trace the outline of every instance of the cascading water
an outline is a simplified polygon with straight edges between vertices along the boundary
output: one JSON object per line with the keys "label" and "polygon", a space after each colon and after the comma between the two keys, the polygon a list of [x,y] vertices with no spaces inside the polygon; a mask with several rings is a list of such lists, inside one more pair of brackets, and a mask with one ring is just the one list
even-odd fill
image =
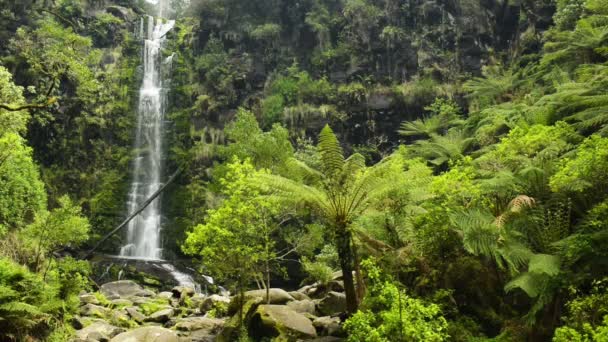
{"label": "cascading water", "polygon": [[[139,94],[138,117],[135,147],[138,154],[134,162],[133,177],[128,200],[128,206],[129,212],[133,212],[161,186],[161,178],[163,170],[163,132],[166,97],[166,91],[163,77],[166,73],[163,69],[169,64],[171,57],[163,61],[161,51],[166,35],[174,26],[174,21],[165,22],[161,19],[157,19],[155,24],[153,17],[148,17],[146,37],[144,44],[143,66],[144,72],[142,85]],[[139,215],[129,222],[127,229],[127,244],[121,248],[120,256],[141,259],[162,260],[161,235],[161,215],[160,200],[156,199]],[[144,34],[144,27],[142,23],[140,33]],[[162,9],[162,1],[158,4]]]}
{"label": "cascading water", "polygon": [[[139,33],[144,42],[143,67],[144,71],[143,80],[139,94],[138,117],[135,147],[138,154],[134,162],[133,177],[128,200],[128,212],[134,212],[145,201],[160,188],[163,169],[163,140],[167,87],[165,76],[169,74],[172,62],[173,55],[163,59],[161,52],[167,34],[174,26],[174,21],[165,21],[161,18],[165,10],[165,1],[150,1],[158,6],[160,19],[155,20],[150,15],[147,19],[147,28],[142,17]],[[161,232],[161,210],[159,197],[148,205],[145,210],[129,222],[127,229],[127,243],[120,249],[120,257],[142,260],[162,261]],[[200,292],[200,287],[190,275],[181,272],[174,266],[164,262],[161,267],[170,273],[180,285],[192,287]]]}

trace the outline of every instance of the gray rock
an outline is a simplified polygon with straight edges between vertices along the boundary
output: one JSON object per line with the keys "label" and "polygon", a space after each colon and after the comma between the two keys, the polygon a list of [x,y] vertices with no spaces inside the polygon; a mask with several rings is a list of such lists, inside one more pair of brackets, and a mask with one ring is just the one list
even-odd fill
{"label": "gray rock", "polygon": [[178,320],[175,325],[175,329],[181,331],[201,331],[203,330],[209,334],[209,335],[217,333],[224,325],[224,321],[220,319],[211,318],[205,317],[189,317]]}
{"label": "gray rock", "polygon": [[159,323],[164,323],[168,321],[175,315],[175,311],[172,309],[165,309],[152,313],[146,320],[146,321]]}
{"label": "gray rock", "polygon": [[206,297],[205,295],[198,293],[191,297],[190,299],[191,307],[198,308],[200,308]]}
{"label": "gray rock", "polygon": [[321,337],[313,339],[307,340],[307,342],[339,342],[346,341],[345,339],[331,336],[324,336],[326,337]]}
{"label": "gray rock", "polygon": [[109,298],[111,296],[118,296],[121,298],[126,298],[134,296],[138,296],[147,297],[141,294],[145,291],[141,286],[134,282],[129,280],[122,280],[103,284],[101,287],[100,292]]}
{"label": "gray rock", "polygon": [[103,318],[107,317],[111,314],[111,310],[107,308],[100,306],[92,304],[86,304],[80,308],[80,315],[83,316],[96,317]]}
{"label": "gray rock", "polygon": [[332,280],[327,284],[327,288],[331,291],[342,292],[344,292],[344,282],[341,280]]}
{"label": "gray rock", "polygon": [[142,313],[135,307],[129,307],[125,309],[131,318],[138,323],[140,323],[140,324],[144,322],[146,318],[146,316]]}
{"label": "gray rock", "polygon": [[[270,298],[269,304],[284,304],[295,299],[288,293],[285,290],[277,288],[272,288],[268,290],[269,300]],[[263,302],[267,303],[266,298],[267,294],[266,290],[257,290],[249,291],[245,292],[245,299],[258,298],[262,298]]]}
{"label": "gray rock", "polygon": [[146,289],[143,290],[137,294],[137,296],[144,297],[153,297],[157,294],[154,291]]}
{"label": "gray rock", "polygon": [[340,335],[342,331],[341,322],[339,318],[337,317],[323,316],[325,317],[319,317],[313,320],[313,324],[320,336],[327,336]]}
{"label": "gray rock", "polygon": [[193,342],[216,342],[217,338],[217,336],[209,333],[205,330],[203,329],[204,330],[199,330],[191,332],[188,334],[184,341]]}
{"label": "gray rock", "polygon": [[164,292],[160,292],[157,296],[157,297],[167,299],[171,299],[173,296],[173,292],[165,291]]}
{"label": "gray rock", "polygon": [[211,309],[215,308],[219,305],[224,305],[228,306],[230,303],[230,298],[218,295],[212,295],[210,296],[205,298],[200,307],[200,311],[202,312],[206,312],[211,310]]}
{"label": "gray rock", "polygon": [[252,319],[252,325],[256,331],[265,332],[271,332],[267,335],[276,335],[293,338],[293,337],[306,339],[307,338],[313,338],[317,336],[316,331],[310,320],[303,315],[292,310],[286,306],[280,305],[259,305]]}
{"label": "gray rock", "polygon": [[130,297],[130,299],[133,303],[134,304],[139,306],[140,305],[150,302],[150,300],[149,298],[134,296],[135,297]]}
{"label": "gray rock", "polygon": [[294,299],[298,301],[305,300],[310,300],[311,298],[307,295],[301,292],[295,291],[291,291],[293,292],[288,292]]}
{"label": "gray rock", "polygon": [[105,322],[96,322],[83,329],[76,332],[76,337],[82,340],[106,341],[124,331],[124,329],[111,325]]}
{"label": "gray rock", "polygon": [[177,286],[172,289],[172,292],[174,297],[182,299],[187,297],[191,297],[195,294],[195,290],[192,288],[184,286]]}
{"label": "gray rock", "polygon": [[158,327],[150,326],[140,328],[123,333],[111,339],[110,342],[179,342],[179,337],[172,331],[164,328]]}
{"label": "gray rock", "polygon": [[285,305],[289,308],[299,313],[305,314],[305,313],[314,315],[316,311],[316,306],[314,302],[309,299],[307,300],[295,301],[289,302]]}
{"label": "gray rock", "polygon": [[325,315],[334,316],[341,313],[346,311],[346,297],[344,293],[342,293],[331,291],[322,299],[318,301],[317,308],[319,312]]}
{"label": "gray rock", "polygon": [[111,322],[120,326],[127,327],[129,327],[131,322],[130,321],[130,316],[123,310],[119,311],[112,311],[111,316]]}
{"label": "gray rock", "polygon": [[125,299],[115,299],[111,301],[111,304],[115,307],[121,307],[132,306],[133,304],[133,302],[129,300]]}
{"label": "gray rock", "polygon": [[86,293],[88,294],[83,294],[79,296],[79,299],[82,305],[86,304],[90,304],[99,305],[100,303],[96,296],[95,296],[92,294]]}

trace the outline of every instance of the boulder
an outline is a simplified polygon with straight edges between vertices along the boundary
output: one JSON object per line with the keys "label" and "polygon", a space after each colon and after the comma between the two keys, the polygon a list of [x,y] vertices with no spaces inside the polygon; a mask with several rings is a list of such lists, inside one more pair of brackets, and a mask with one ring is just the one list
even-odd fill
{"label": "boulder", "polygon": [[282,305],[259,305],[253,317],[251,323],[252,330],[264,337],[274,337],[278,336],[283,339],[290,340],[313,338],[317,336],[316,331],[310,320],[303,315],[292,310],[286,306]]}
{"label": "boulder", "polygon": [[134,304],[140,306],[142,305],[150,302],[150,298],[149,298],[134,296],[135,297],[130,297],[130,299],[133,303]]}
{"label": "boulder", "polygon": [[130,327],[132,324],[130,317],[124,310],[118,311],[114,310],[116,311],[112,311],[110,320],[115,324],[122,327]]}
{"label": "boulder", "polygon": [[[238,339],[238,331],[240,324],[240,315],[238,310],[233,313],[231,318],[224,324],[224,327],[220,333],[217,339],[218,342],[230,342]],[[244,323],[250,322],[262,300],[259,298],[255,298],[249,300],[243,304],[242,315]]]}
{"label": "boulder", "polygon": [[328,287],[329,291],[344,292],[344,282],[341,280],[331,280],[327,285],[327,289]]}
{"label": "boulder", "polygon": [[122,280],[103,284],[101,287],[100,292],[110,299],[110,297],[114,298],[117,296],[120,298],[126,298],[134,296],[149,297],[142,294],[147,294],[141,286],[134,282],[129,280]]}
{"label": "boulder", "polygon": [[133,302],[129,300],[125,299],[115,299],[111,301],[111,303],[113,306],[114,307],[123,307],[132,306],[133,304]]}
{"label": "boulder", "polygon": [[157,296],[157,297],[167,299],[171,299],[173,296],[173,292],[167,291],[163,291],[165,292],[160,292]]}
{"label": "boulder", "polygon": [[317,308],[319,312],[325,315],[336,315],[342,313],[346,311],[346,297],[344,293],[331,291],[322,299],[317,301]]}
{"label": "boulder", "polygon": [[178,320],[175,325],[175,329],[179,331],[201,331],[203,330],[209,334],[214,334],[218,332],[224,325],[224,321],[219,319],[204,317],[189,317]]}
{"label": "boulder", "polygon": [[82,340],[102,341],[106,341],[124,331],[124,329],[111,325],[105,322],[96,322],[83,329],[76,332],[76,337]]}
{"label": "boulder", "polygon": [[196,308],[200,308],[206,297],[205,295],[198,293],[191,297],[190,299],[190,303],[191,307]]}
{"label": "boulder", "polygon": [[[277,288],[272,288],[268,290],[269,300],[269,304],[284,304],[295,299],[288,293],[285,290]],[[245,292],[245,299],[257,298],[255,297],[262,298],[264,303],[268,303],[266,299],[267,294],[266,290],[262,289],[263,290],[254,290]]]}
{"label": "boulder", "polygon": [[140,324],[144,322],[146,318],[146,316],[142,313],[135,307],[128,307],[125,309],[131,318],[138,323],[140,323]]}
{"label": "boulder", "polygon": [[318,334],[321,336],[330,336],[341,335],[342,331],[341,322],[338,317],[323,316],[325,317],[319,317],[313,320],[313,325],[316,329]]}
{"label": "boulder", "polygon": [[202,312],[206,312],[211,310],[221,305],[228,306],[230,303],[230,299],[231,298],[213,294],[215,295],[210,296],[205,298],[202,302],[200,306],[200,311]]}
{"label": "boulder", "polygon": [[80,315],[83,316],[96,317],[103,318],[107,317],[111,314],[111,310],[107,308],[100,306],[92,304],[86,304],[80,308]]}
{"label": "boulder", "polygon": [[155,312],[149,316],[149,317],[145,320],[149,322],[164,323],[168,321],[175,315],[175,311],[172,309],[166,309]]}
{"label": "boulder", "polygon": [[210,333],[203,329],[204,330],[198,330],[188,333],[184,340],[184,341],[193,342],[216,342],[217,340],[217,336]]}
{"label": "boulder", "polygon": [[288,292],[294,299],[298,301],[305,300],[310,300],[311,298],[305,294],[301,292],[295,291],[291,291],[293,292]]}
{"label": "boulder", "polygon": [[346,339],[330,336],[324,336],[326,337],[321,337],[313,339],[307,340],[307,342],[339,342],[346,341]]}
{"label": "boulder", "polygon": [[79,296],[79,299],[82,305],[89,304],[99,305],[101,303],[100,302],[95,295],[87,293]]}
{"label": "boulder", "polygon": [[112,342],[179,342],[178,336],[172,331],[164,328],[152,326],[148,326],[129,331],[116,336],[109,341]]}
{"label": "boulder", "polygon": [[195,289],[190,287],[182,286],[176,286],[170,291],[172,292],[174,297],[182,299],[188,297],[192,297],[195,293]]}
{"label": "boulder", "polygon": [[143,290],[137,294],[138,296],[143,297],[153,297],[157,294],[154,291],[146,289]]}
{"label": "boulder", "polygon": [[309,314],[314,315],[316,311],[316,306],[314,302],[312,300],[308,299],[309,300],[304,300],[288,302],[286,305],[289,308],[299,313],[305,314]]}

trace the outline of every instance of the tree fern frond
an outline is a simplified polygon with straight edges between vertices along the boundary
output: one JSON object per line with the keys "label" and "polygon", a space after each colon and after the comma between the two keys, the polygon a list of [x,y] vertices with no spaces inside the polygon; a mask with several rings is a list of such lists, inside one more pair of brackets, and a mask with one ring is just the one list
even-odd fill
{"label": "tree fern frond", "polygon": [[550,276],[556,276],[560,271],[560,258],[554,255],[544,254],[534,254],[529,261],[528,272],[535,274],[544,274]]}
{"label": "tree fern frond", "polygon": [[339,175],[343,169],[345,160],[343,150],[336,136],[331,128],[327,124],[322,130],[319,136],[318,150],[320,154],[323,168],[323,173],[333,178]]}
{"label": "tree fern frond", "polygon": [[310,166],[304,162],[295,158],[291,158],[286,161],[287,166],[290,170],[292,172],[300,177],[306,181],[310,182],[314,182],[319,180],[323,177],[322,173],[315,169]]}
{"label": "tree fern frond", "polygon": [[539,294],[542,288],[543,284],[542,279],[537,275],[530,273],[526,272],[521,274],[512,280],[507,283],[504,288],[506,292],[510,292],[516,289],[520,289],[524,291],[528,296],[532,298],[536,298]]}
{"label": "tree fern frond", "polygon": [[530,208],[534,206],[536,202],[535,203],[535,199],[526,195],[517,195],[509,204],[509,210],[514,213],[518,213],[520,212],[525,208]]}
{"label": "tree fern frond", "polygon": [[439,116],[432,116],[430,117],[425,117],[411,121],[403,122],[400,129],[398,133],[404,136],[412,136],[429,137],[433,133],[437,133],[441,129],[442,125],[441,120]]}

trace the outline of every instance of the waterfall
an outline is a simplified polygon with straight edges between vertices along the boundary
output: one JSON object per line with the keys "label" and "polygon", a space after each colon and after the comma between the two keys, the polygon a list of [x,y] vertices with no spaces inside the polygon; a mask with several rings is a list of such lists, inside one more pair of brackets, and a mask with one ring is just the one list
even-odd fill
{"label": "waterfall", "polygon": [[[163,132],[166,96],[165,82],[163,68],[170,66],[171,56],[168,62],[163,60],[161,51],[166,35],[174,26],[174,21],[165,21],[159,18],[155,21],[150,15],[147,19],[147,30],[144,34],[144,25],[142,20],[140,28],[143,37],[145,33],[143,59],[142,63],[144,71],[143,79],[139,94],[138,114],[135,147],[137,155],[134,161],[132,181],[127,204],[129,212],[133,212],[162,185],[161,180],[163,172]],[[161,215],[160,200],[157,198],[139,215],[129,222],[127,229],[127,243],[120,249],[120,256],[141,259],[162,260],[161,235]],[[163,2],[159,1],[159,12],[162,13]]]}

